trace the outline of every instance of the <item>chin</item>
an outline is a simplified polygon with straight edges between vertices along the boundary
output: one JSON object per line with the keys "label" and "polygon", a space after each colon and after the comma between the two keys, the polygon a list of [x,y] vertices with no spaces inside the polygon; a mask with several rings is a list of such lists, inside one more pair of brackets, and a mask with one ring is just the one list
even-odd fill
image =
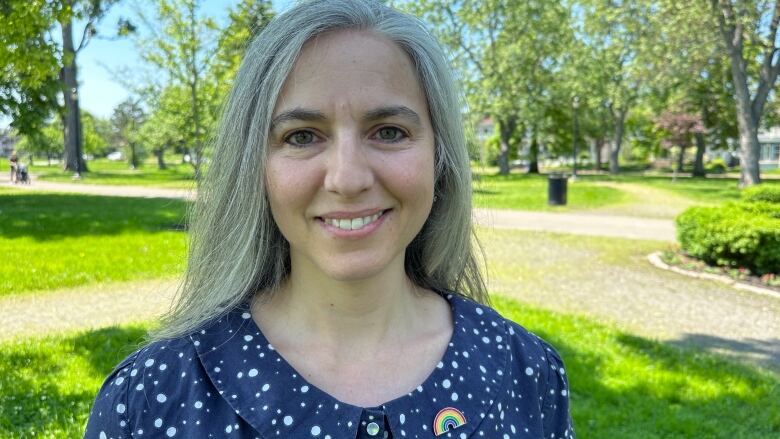
{"label": "chin", "polygon": [[387,263],[372,263],[363,259],[362,261],[345,261],[341,264],[326,266],[321,266],[323,273],[329,278],[337,281],[346,282],[355,282],[367,280],[380,274],[391,264]]}

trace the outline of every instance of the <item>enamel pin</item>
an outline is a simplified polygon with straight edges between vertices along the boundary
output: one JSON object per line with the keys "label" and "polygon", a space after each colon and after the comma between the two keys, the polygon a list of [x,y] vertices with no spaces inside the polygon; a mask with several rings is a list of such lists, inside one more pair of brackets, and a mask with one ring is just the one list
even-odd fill
{"label": "enamel pin", "polygon": [[446,407],[438,412],[433,423],[433,430],[436,436],[440,436],[454,429],[466,424],[466,420],[462,412],[452,407]]}

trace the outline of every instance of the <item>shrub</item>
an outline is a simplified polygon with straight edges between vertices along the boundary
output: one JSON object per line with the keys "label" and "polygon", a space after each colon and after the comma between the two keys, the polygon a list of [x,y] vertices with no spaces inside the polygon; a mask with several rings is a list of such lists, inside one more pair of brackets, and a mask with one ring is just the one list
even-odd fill
{"label": "shrub", "polygon": [[774,273],[780,272],[780,208],[773,204],[765,202],[758,203],[731,203],[717,207],[695,207],[687,210],[677,217],[677,236],[681,247],[688,255],[701,259],[709,264],[733,267],[746,268],[757,274]]}
{"label": "shrub", "polygon": [[714,174],[724,174],[728,169],[727,163],[721,158],[716,158],[707,163],[705,167],[707,173]]}
{"label": "shrub", "polygon": [[743,200],[749,202],[757,202],[761,201],[780,204],[780,185],[764,183],[746,188],[742,190],[741,195]]}

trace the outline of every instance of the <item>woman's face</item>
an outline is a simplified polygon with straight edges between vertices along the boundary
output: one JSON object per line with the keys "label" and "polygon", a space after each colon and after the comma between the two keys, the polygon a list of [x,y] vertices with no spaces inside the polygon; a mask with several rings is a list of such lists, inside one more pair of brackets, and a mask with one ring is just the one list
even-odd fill
{"label": "woman's face", "polygon": [[306,44],[284,86],[273,113],[266,174],[269,200],[274,220],[290,245],[293,272],[325,276],[342,281],[366,279],[389,269],[403,269],[405,249],[423,226],[431,210],[434,185],[434,137],[426,100],[409,59],[402,50],[386,38],[365,31],[339,31],[321,35]]}

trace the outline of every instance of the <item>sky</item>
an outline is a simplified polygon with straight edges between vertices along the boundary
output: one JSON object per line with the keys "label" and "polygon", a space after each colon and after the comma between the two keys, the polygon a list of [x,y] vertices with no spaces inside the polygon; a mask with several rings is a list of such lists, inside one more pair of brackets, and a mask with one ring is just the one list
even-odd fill
{"label": "sky", "polygon": [[[80,104],[81,108],[101,118],[109,118],[114,107],[129,96],[129,91],[114,79],[112,73],[125,68],[131,69],[141,63],[130,38],[114,40],[93,39],[78,55],[78,70]],[[126,1],[111,10],[98,26],[99,34],[108,36],[115,32],[117,22],[120,17],[133,17],[132,10]],[[236,4],[238,0],[204,0],[202,14],[214,17],[221,25],[227,18],[228,8]],[[291,5],[294,0],[272,0],[274,11],[279,12],[283,11]],[[11,121],[0,117],[0,128],[5,128]],[[78,44],[80,33],[74,32],[74,43]],[[80,31],[83,27],[77,25],[76,30]]]}

